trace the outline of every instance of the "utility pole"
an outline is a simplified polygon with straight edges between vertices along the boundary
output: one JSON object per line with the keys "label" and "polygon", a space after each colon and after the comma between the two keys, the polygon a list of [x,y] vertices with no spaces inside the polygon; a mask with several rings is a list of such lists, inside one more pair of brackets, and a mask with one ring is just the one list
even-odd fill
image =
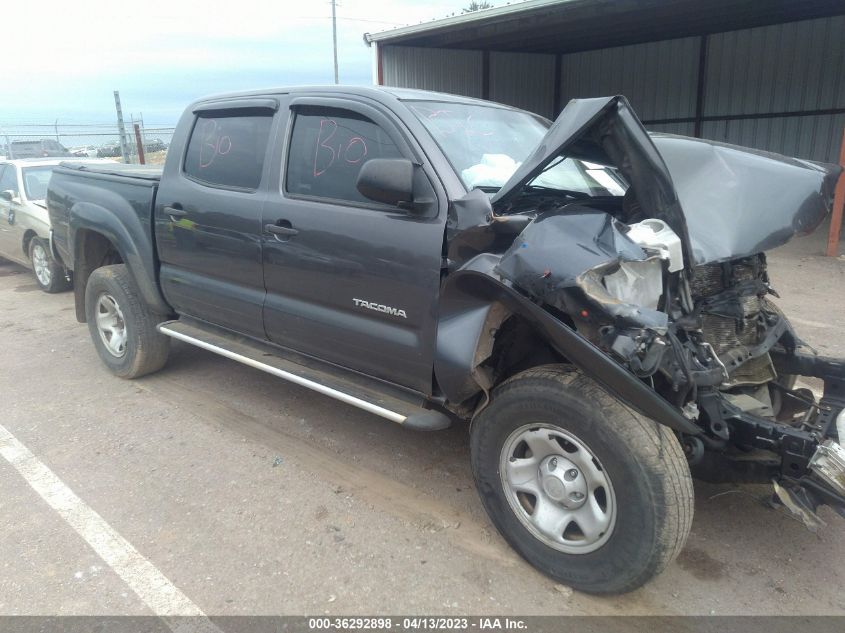
{"label": "utility pole", "polygon": [[4,132],[4,136],[5,138],[7,158],[10,159],[14,159],[14,155],[10,139],[8,133]]}
{"label": "utility pole", "polygon": [[115,90],[114,95],[117,117],[120,144],[123,162],[127,164],[130,162],[127,144],[126,133],[123,117],[119,93],[119,91]]}
{"label": "utility pole", "polygon": [[338,62],[337,45],[336,13],[336,0],[331,0],[332,14],[332,25],[333,47],[334,73],[334,83],[339,84]]}

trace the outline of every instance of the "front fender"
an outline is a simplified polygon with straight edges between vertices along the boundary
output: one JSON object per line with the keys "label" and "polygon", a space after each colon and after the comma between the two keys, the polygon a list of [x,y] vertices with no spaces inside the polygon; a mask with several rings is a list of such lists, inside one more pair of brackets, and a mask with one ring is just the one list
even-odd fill
{"label": "front fender", "polygon": [[473,378],[478,348],[485,339],[484,327],[495,305],[502,305],[510,312],[526,319],[544,339],[569,361],[615,396],[647,417],[674,430],[688,434],[699,434],[700,429],[646,384],[583,337],[524,296],[500,281],[492,272],[499,258],[495,255],[481,254],[448,278],[441,293],[441,314],[438,329],[434,369],[438,384],[450,401],[458,403],[479,392],[481,388]]}
{"label": "front fender", "polygon": [[110,241],[131,273],[144,300],[154,311],[164,314],[172,312],[161,293],[157,284],[155,248],[149,233],[149,227],[143,225],[136,211],[129,202],[116,195],[110,201],[107,208],[99,204],[84,202],[75,203],[71,209],[68,233],[69,249],[74,258],[74,270],[77,278],[86,279],[91,270],[81,271],[79,262],[84,261],[84,241],[79,238],[83,230],[98,233]]}

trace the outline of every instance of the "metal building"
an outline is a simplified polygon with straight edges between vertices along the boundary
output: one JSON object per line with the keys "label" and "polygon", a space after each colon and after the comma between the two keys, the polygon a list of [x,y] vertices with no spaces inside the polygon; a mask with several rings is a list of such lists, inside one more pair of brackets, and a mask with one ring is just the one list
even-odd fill
{"label": "metal building", "polygon": [[373,49],[375,84],[428,89],[479,97],[514,105],[553,118],[571,98],[622,94],[627,96],[648,129],[720,140],[805,158],[836,162],[845,122],[845,0],[531,0],[364,36]]}

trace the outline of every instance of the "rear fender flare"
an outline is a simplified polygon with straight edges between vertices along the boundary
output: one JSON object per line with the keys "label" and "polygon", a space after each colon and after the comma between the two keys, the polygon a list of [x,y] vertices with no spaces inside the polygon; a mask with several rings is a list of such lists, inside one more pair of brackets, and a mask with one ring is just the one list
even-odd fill
{"label": "rear fender flare", "polygon": [[155,247],[151,239],[149,227],[143,226],[136,212],[129,203],[116,196],[107,209],[97,204],[82,202],[76,203],[71,210],[68,234],[69,249],[74,258],[74,277],[81,281],[82,288],[77,290],[77,316],[79,316],[79,306],[80,294],[84,299],[84,284],[93,269],[89,263],[84,263],[83,242],[80,238],[80,232],[85,230],[99,234],[109,241],[118,253],[134,279],[144,301],[157,313],[166,314],[173,312],[162,295],[157,284]]}
{"label": "rear fender flare", "polygon": [[511,314],[518,314],[527,320],[543,338],[571,363],[615,396],[647,417],[676,431],[688,434],[700,434],[700,428],[638,378],[576,332],[521,294],[504,284],[490,273],[497,257],[490,255],[480,255],[462,269],[449,276],[441,293],[441,315],[438,328],[434,369],[438,385],[451,402],[460,403],[482,390],[474,377],[479,345],[486,345],[485,327],[496,305],[502,305]]}

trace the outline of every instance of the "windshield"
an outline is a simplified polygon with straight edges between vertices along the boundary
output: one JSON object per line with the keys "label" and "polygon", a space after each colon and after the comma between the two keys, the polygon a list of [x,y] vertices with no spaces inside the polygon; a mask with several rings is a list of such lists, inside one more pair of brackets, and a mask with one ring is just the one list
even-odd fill
{"label": "windshield", "polygon": [[54,167],[52,166],[40,166],[38,167],[23,168],[22,172],[24,189],[27,199],[32,200],[42,200],[46,198],[48,184]]}
{"label": "windshield", "polygon": [[[432,101],[412,101],[407,104],[436,141],[468,189],[481,188],[493,192],[502,187],[519,166],[532,152],[545,135],[549,126],[547,121],[526,112],[490,106]],[[556,160],[531,182],[530,186],[580,192],[593,196],[623,195],[627,186],[615,169],[570,158]]]}

